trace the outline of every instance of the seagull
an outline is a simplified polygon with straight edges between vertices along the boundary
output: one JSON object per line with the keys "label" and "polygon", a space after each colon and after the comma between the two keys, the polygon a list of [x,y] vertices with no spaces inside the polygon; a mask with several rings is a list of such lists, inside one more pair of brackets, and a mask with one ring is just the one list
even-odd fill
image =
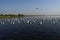
{"label": "seagull", "polygon": [[42,24],[42,22],[39,23]]}

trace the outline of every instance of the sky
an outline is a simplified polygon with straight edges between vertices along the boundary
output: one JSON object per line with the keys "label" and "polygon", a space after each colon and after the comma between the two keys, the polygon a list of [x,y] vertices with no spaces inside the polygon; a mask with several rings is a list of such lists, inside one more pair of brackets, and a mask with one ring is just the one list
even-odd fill
{"label": "sky", "polygon": [[0,14],[18,14],[19,13],[27,15],[60,15],[60,0],[0,0]]}

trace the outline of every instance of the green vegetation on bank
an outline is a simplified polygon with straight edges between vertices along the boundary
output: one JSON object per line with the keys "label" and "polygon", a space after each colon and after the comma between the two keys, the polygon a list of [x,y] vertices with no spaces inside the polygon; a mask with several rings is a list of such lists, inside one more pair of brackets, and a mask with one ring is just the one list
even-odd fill
{"label": "green vegetation on bank", "polygon": [[22,14],[16,14],[18,15],[12,14],[0,14],[0,18],[17,18],[24,17],[24,15]]}

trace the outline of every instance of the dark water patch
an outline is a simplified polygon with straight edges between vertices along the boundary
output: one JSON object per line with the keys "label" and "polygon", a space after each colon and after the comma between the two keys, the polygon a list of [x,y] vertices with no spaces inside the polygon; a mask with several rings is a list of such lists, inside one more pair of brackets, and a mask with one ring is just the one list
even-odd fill
{"label": "dark water patch", "polygon": [[44,25],[40,25],[26,24],[13,24],[15,25],[11,24],[3,24],[5,25],[1,24],[0,27],[0,39],[3,40],[53,40],[51,39],[56,40],[60,39],[60,25],[56,24],[50,24],[46,25],[42,24]]}

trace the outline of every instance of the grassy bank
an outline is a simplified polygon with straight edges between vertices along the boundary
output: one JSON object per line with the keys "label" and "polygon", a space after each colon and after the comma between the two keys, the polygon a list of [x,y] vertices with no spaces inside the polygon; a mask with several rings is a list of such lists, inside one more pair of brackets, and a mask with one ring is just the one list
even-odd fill
{"label": "grassy bank", "polygon": [[12,14],[0,14],[0,18],[17,18],[24,17],[24,15],[22,14],[16,14],[18,15]]}

